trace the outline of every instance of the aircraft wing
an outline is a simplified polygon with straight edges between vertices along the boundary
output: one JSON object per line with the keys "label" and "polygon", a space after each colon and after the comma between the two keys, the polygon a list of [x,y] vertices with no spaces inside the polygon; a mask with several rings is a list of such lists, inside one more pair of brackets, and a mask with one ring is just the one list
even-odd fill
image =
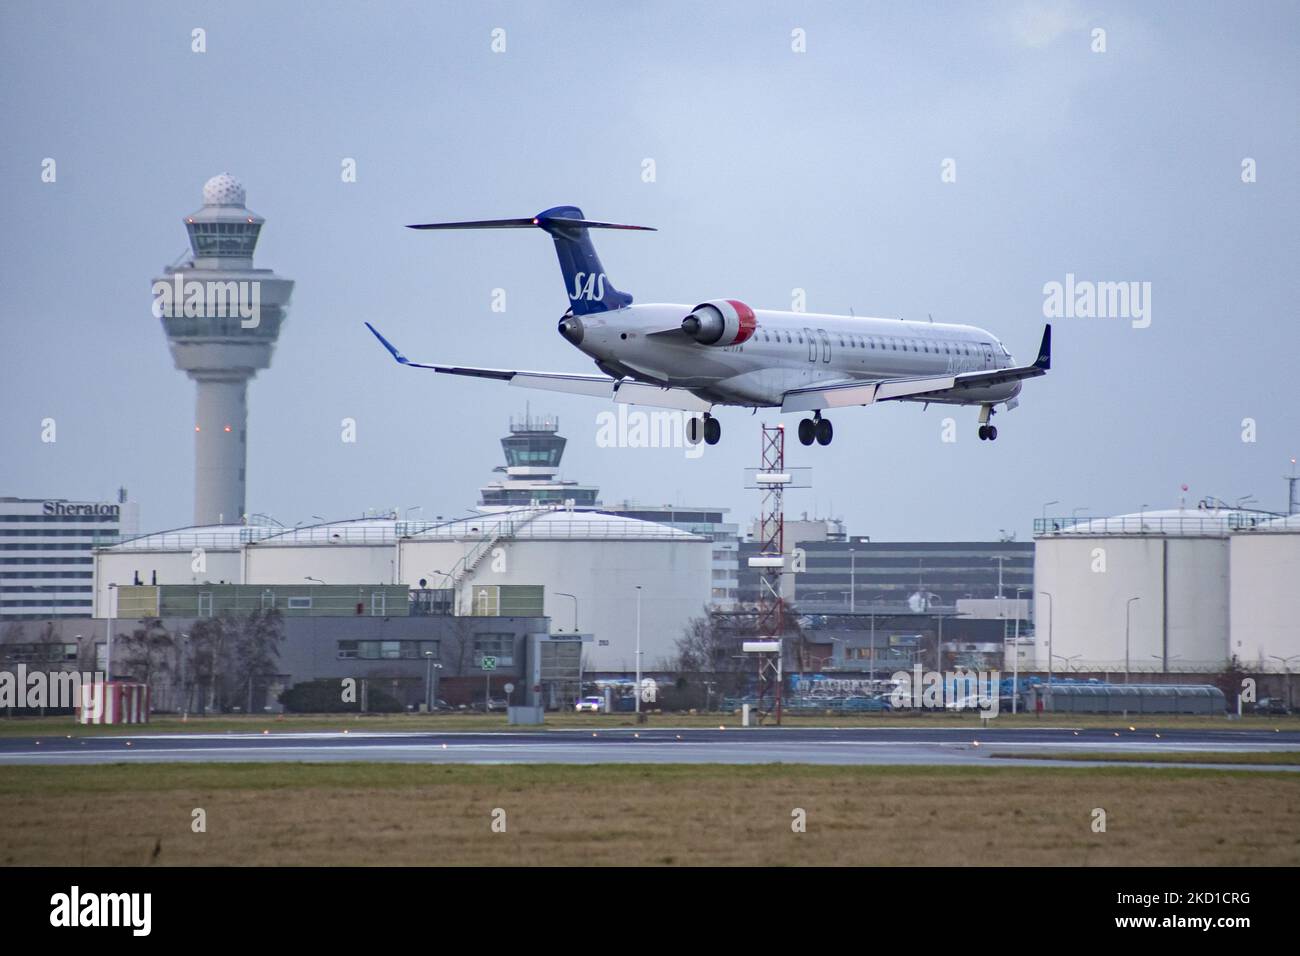
{"label": "aircraft wing", "polygon": [[869,405],[880,401],[942,391],[954,387],[956,376],[915,379],[852,380],[843,382],[793,389],[784,394],[781,409],[782,413],[820,410],[859,405]]}
{"label": "aircraft wing", "polygon": [[694,411],[707,411],[713,406],[684,389],[659,387],[655,385],[601,375],[483,368],[415,362],[407,358],[372,325],[366,321],[366,326],[398,363],[410,367],[429,369],[439,373],[493,379],[516,386],[601,397],[625,404],[646,405]]}
{"label": "aircraft wing", "polygon": [[781,412],[811,411],[857,405],[869,405],[880,401],[905,399],[920,400],[938,393],[958,391],[964,388],[986,387],[1041,376],[1050,369],[1051,325],[1046,325],[1037,358],[1033,365],[918,378],[900,378],[876,380],[858,380],[794,389],[784,394]]}

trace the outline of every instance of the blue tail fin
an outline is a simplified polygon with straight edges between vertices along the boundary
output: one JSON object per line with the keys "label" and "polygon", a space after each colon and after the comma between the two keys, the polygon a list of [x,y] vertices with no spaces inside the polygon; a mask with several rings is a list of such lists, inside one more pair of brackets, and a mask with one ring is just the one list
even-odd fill
{"label": "blue tail fin", "polygon": [[589,236],[589,229],[600,228],[655,231],[649,227],[592,221],[585,219],[581,210],[573,206],[557,206],[546,210],[531,218],[421,224],[409,228],[423,229],[542,228],[553,238],[572,311],[578,316],[619,309],[631,304],[634,297],[615,288],[608,278]]}

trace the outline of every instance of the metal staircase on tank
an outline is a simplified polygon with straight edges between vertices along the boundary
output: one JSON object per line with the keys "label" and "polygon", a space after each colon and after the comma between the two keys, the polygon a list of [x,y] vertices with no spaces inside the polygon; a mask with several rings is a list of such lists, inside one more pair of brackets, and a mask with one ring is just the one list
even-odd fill
{"label": "metal staircase on tank", "polygon": [[483,539],[461,559],[461,569],[454,573],[451,578],[452,588],[458,591],[462,583],[473,575],[474,571],[501,541],[513,539],[517,532],[543,515],[555,509],[536,509],[519,519],[511,518],[497,525],[491,536]]}

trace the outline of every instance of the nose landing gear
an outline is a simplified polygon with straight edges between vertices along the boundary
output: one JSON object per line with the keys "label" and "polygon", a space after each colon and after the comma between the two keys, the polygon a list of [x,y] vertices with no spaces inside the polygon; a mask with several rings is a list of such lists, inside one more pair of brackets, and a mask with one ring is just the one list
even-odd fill
{"label": "nose landing gear", "polygon": [[997,428],[991,424],[991,419],[994,412],[991,405],[982,405],[980,410],[978,436],[980,440],[994,441],[997,437]]}

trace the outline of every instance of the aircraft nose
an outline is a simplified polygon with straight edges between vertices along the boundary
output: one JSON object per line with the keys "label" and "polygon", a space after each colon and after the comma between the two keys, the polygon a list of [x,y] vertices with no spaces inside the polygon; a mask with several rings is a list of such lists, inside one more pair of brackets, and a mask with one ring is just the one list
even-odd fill
{"label": "aircraft nose", "polygon": [[576,346],[582,343],[584,335],[584,330],[583,325],[580,319],[574,316],[567,316],[561,320],[558,326],[558,331],[567,341]]}

